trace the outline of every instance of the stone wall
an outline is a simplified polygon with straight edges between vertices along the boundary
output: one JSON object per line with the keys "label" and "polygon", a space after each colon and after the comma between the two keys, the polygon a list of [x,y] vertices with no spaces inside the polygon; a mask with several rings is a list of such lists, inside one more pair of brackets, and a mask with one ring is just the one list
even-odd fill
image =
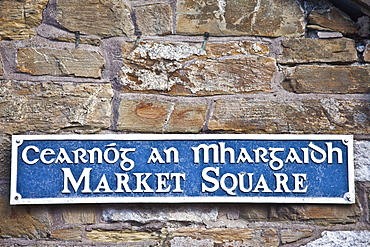
{"label": "stone wall", "polygon": [[[153,0],[149,1],[103,0],[0,0],[0,246],[271,246],[345,246],[349,244],[367,247],[370,243],[370,68],[369,17],[365,14],[370,12],[368,1],[350,1],[359,6],[360,16],[354,17],[326,1],[266,0]],[[284,204],[127,204],[9,206],[10,164],[10,140],[12,134],[72,134],[86,134],[165,133],[354,134],[355,140],[356,204],[350,205]],[[205,31],[211,35],[203,45]]]}

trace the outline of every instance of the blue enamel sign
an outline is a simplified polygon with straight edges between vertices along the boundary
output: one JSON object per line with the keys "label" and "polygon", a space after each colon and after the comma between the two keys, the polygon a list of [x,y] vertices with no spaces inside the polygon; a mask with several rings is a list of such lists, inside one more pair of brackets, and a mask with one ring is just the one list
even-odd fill
{"label": "blue enamel sign", "polygon": [[266,203],[354,203],[353,137],[346,135],[165,135],[130,134],[124,135],[13,135],[12,147],[11,204],[123,203],[187,203],[220,202],[247,203],[251,202]]}

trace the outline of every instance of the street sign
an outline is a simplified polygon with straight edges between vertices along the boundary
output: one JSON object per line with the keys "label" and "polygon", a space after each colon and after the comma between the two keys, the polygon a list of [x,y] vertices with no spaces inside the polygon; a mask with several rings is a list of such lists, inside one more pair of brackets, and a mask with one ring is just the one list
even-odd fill
{"label": "street sign", "polygon": [[120,135],[15,135],[12,139],[11,204],[58,204],[81,203],[330,203],[349,204],[355,202],[353,155],[353,137],[349,135],[267,135],[221,134],[197,135],[175,134],[124,134]]}

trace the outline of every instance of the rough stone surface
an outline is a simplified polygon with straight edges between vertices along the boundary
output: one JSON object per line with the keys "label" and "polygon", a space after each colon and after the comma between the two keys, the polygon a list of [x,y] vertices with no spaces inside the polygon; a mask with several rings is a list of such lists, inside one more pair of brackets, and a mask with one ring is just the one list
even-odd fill
{"label": "rough stone surface", "polygon": [[270,219],[276,221],[284,221],[288,220],[293,221],[300,221],[309,222],[313,224],[329,225],[332,224],[348,224],[357,222],[360,216],[361,211],[358,205],[355,204],[351,205],[273,205],[270,212]]}
{"label": "rough stone surface", "polygon": [[236,100],[219,100],[216,102],[215,109],[209,121],[209,129],[215,131],[231,131],[247,133],[323,133],[360,134],[368,134],[370,130],[370,105],[368,101],[325,99],[320,100],[288,101]]}
{"label": "rough stone surface", "polygon": [[199,223],[203,224],[207,221],[216,221],[218,214],[218,210],[214,208],[210,207],[190,206],[183,206],[165,207],[160,207],[154,206],[141,208],[143,207],[121,209],[117,209],[113,208],[104,210],[102,216],[102,220],[109,222],[138,222],[143,224],[151,222],[166,222],[170,221],[181,222],[186,222]]}
{"label": "rough stone surface", "polygon": [[78,205],[75,205],[71,206],[63,206],[62,209],[62,215],[63,219],[66,224],[80,224],[78,223],[85,224],[93,224],[96,222],[95,217],[95,208],[94,206],[90,206],[82,205],[84,206]]}
{"label": "rough stone surface", "polygon": [[355,180],[358,181],[370,181],[370,141],[355,141],[354,148],[354,153],[355,173]]}
{"label": "rough stone surface", "polygon": [[62,26],[70,31],[74,32],[78,31],[82,33],[99,35],[104,37],[115,36],[129,36],[134,34],[134,27],[131,19],[130,10],[130,5],[124,0],[104,0],[100,1],[94,0],[86,0],[82,1],[74,0],[58,0],[57,9],[58,13],[57,20]]}
{"label": "rough stone surface", "polygon": [[250,35],[276,37],[279,36],[292,36],[296,37],[303,36],[305,24],[303,11],[295,0],[282,1],[274,0],[254,0],[252,1],[248,0],[238,1],[234,0],[222,1],[216,0],[204,1],[181,0],[177,2],[177,33],[184,34],[198,35],[208,31],[212,35],[217,35],[221,36],[228,35]]}
{"label": "rough stone surface", "polygon": [[37,32],[32,28],[35,28],[41,24],[42,18],[42,12],[49,0],[24,0],[20,1],[8,0],[2,0],[0,8],[0,40],[13,39],[13,40],[28,39],[34,36]]}
{"label": "rough stone surface", "polygon": [[9,198],[5,199],[1,194],[0,196],[0,236],[8,236],[20,238],[36,239],[43,238],[47,237],[48,233],[51,223],[50,215],[46,207],[41,206],[37,207],[17,206],[9,206]]}
{"label": "rough stone surface", "polygon": [[93,133],[102,129],[106,129],[110,126],[111,106],[111,100],[113,92],[110,84],[97,84],[87,83],[83,84],[63,83],[37,83],[9,81],[3,80],[0,85],[0,132],[9,134],[24,133],[28,131],[38,131],[50,133],[54,133],[58,131],[69,130],[81,131],[81,133]]}
{"label": "rough stone surface", "polygon": [[83,77],[100,78],[102,68],[104,65],[104,60],[100,53],[81,50],[65,50],[47,49],[25,48],[20,48],[17,53],[17,60],[18,62],[17,69],[22,72],[34,75],[70,76]]}
{"label": "rough stone surface", "polygon": [[120,104],[118,121],[117,125],[117,129],[122,130],[128,130],[142,132],[180,132],[199,133],[204,124],[207,109],[207,105],[196,103],[180,103],[182,102],[173,103],[165,101],[149,100],[123,100]]}
{"label": "rough stone surface", "polygon": [[326,231],[322,233],[322,237],[304,246],[305,247],[315,247],[320,246],[331,247],[335,247],[339,246],[344,247],[350,247],[355,245],[357,247],[366,247],[370,245],[370,232],[368,231],[332,231],[334,232],[328,231]]}
{"label": "rough stone surface", "polygon": [[313,230],[307,229],[303,230],[285,230],[280,233],[281,237],[281,241],[283,244],[295,242],[302,239],[310,237],[313,235]]}
{"label": "rough stone surface", "polygon": [[284,39],[282,42],[282,53],[277,59],[279,63],[284,64],[310,63],[319,62],[333,63],[344,62],[357,62],[357,52],[355,48],[355,41],[348,38],[323,40],[319,39],[299,39],[293,38],[291,39]]}
{"label": "rough stone surface", "polygon": [[332,31],[337,31],[343,33],[344,35],[355,34],[357,30],[354,23],[347,14],[335,7],[332,7],[328,9],[316,9],[312,11],[309,15],[308,20],[308,24],[312,25],[316,25],[321,27],[326,28]]}
{"label": "rough stone surface", "polygon": [[80,228],[76,227],[75,228],[67,229],[63,229],[55,230],[51,232],[50,237],[53,239],[57,239],[71,241],[80,241],[82,238],[82,232]]}
{"label": "rough stone surface", "polygon": [[171,103],[164,101],[150,100],[152,101],[140,100],[123,100],[120,102],[118,122],[117,125],[117,129],[122,130],[128,130],[142,132],[162,132],[169,113],[171,108]]}
{"label": "rough stone surface", "polygon": [[203,126],[206,118],[207,105],[203,104],[193,103],[176,103],[172,112],[169,120],[165,126],[165,132],[194,133],[199,133]]}
{"label": "rough stone surface", "polygon": [[[213,244],[212,246],[216,246],[220,245],[225,246],[251,246],[255,247],[260,246],[279,246],[279,241],[277,231],[274,229],[253,229],[245,228],[247,229],[225,228],[200,228],[191,227],[187,228],[182,228],[175,230],[170,233],[171,238],[185,238],[190,237],[196,239],[211,240]],[[179,239],[173,241],[175,242],[179,243]]]}
{"label": "rough stone surface", "polygon": [[0,57],[0,76],[3,75],[3,67],[1,55]]}
{"label": "rough stone surface", "polygon": [[339,66],[315,65],[301,65],[287,70],[287,77],[288,81],[283,85],[286,90],[295,92],[296,93],[334,93],[338,94],[365,93],[370,93],[370,84],[368,83],[370,80],[370,65],[343,65]]}
{"label": "rough stone surface", "polygon": [[1,134],[0,135],[0,150],[2,150],[0,153],[0,181],[1,179],[1,178],[5,178],[9,179],[10,177],[10,167],[11,147],[11,137],[7,135]]}
{"label": "rough stone surface", "polygon": [[119,230],[112,230],[94,229],[94,230],[87,232],[86,235],[87,238],[92,241],[107,242],[113,243],[118,242],[140,242],[149,241],[143,246],[149,246],[153,244],[156,245],[157,241],[161,239],[160,233],[154,232],[144,232],[125,229]]}
{"label": "rough stone surface", "polygon": [[370,44],[367,44],[365,50],[363,54],[364,61],[369,62],[370,62]]}
{"label": "rough stone surface", "polygon": [[173,19],[172,9],[169,4],[161,3],[156,4],[144,5],[143,6],[135,7],[135,12],[136,22],[139,30],[145,35],[167,35],[172,33],[172,17]]}
{"label": "rough stone surface", "polygon": [[257,221],[255,220],[264,220],[268,218],[269,212],[269,206],[267,205],[258,205],[257,207],[253,205],[243,205],[240,210],[239,216],[241,219]]}
{"label": "rough stone surface", "polygon": [[140,45],[133,50],[131,44],[123,46],[123,55],[125,63],[121,69],[121,83],[125,90],[147,92],[162,92],[179,95],[206,95],[240,93],[261,92],[268,92],[270,89],[270,84],[273,74],[276,70],[275,60],[258,54],[265,54],[268,47],[264,44],[245,42],[233,42],[233,43],[219,47],[215,44],[208,46],[206,51],[201,51],[199,46],[177,43],[178,44],[160,43],[145,43]]}

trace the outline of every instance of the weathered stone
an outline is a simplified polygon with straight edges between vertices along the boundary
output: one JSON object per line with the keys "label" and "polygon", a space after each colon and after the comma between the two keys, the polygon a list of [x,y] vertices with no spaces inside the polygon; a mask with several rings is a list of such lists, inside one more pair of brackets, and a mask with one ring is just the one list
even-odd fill
{"label": "weathered stone", "polygon": [[124,0],[105,0],[101,1],[93,0],[86,0],[82,1],[76,0],[58,0],[57,9],[58,14],[57,16],[57,20],[62,26],[70,31],[74,32],[78,31],[82,33],[99,35],[104,37],[115,36],[129,36],[134,34],[134,28],[130,13],[130,5]]}
{"label": "weathered stone", "polygon": [[122,130],[145,132],[180,132],[199,133],[204,124],[207,108],[206,104],[180,102],[172,103],[164,101],[149,100],[123,100],[120,104],[118,121],[117,125],[117,129]]}
{"label": "weathered stone", "polygon": [[62,207],[62,215],[65,223],[68,224],[94,224],[95,222],[95,208],[94,206],[90,206],[82,205],[84,206],[78,205],[75,205],[71,206],[66,206]]}
{"label": "weathered stone", "polygon": [[145,35],[167,35],[172,33],[172,18],[173,18],[171,5],[163,3],[157,3],[155,4],[146,5],[135,7],[135,12],[136,22],[139,30]]}
{"label": "weathered stone", "polygon": [[34,36],[36,33],[36,31],[32,29],[41,24],[42,18],[42,14],[43,10],[48,2],[48,0],[24,0],[20,1],[8,0],[2,0],[0,8],[0,40],[8,39],[12,39],[16,40],[21,39],[28,39]]}
{"label": "weathered stone", "polygon": [[370,141],[355,141],[354,146],[354,153],[355,173],[355,181],[370,181]]}
{"label": "weathered stone", "polygon": [[315,65],[301,65],[290,69],[287,74],[288,83],[283,85],[286,90],[295,92],[296,93],[334,93],[338,94],[365,93],[370,93],[370,65],[343,65],[339,66]]}
{"label": "weathered stone", "polygon": [[177,2],[177,33],[182,34],[189,34],[193,35],[208,32],[212,35],[222,36],[227,35],[250,35],[275,37],[282,36],[292,36],[296,37],[303,36],[304,32],[304,14],[298,3],[292,0],[285,1],[271,0],[248,0],[238,1],[234,0],[222,1],[215,0],[207,1],[202,1],[182,0]]}
{"label": "weathered stone", "polygon": [[152,244],[156,244],[158,240],[162,240],[161,239],[160,233],[154,232],[143,232],[125,229],[121,230],[110,230],[94,229],[94,230],[87,232],[86,233],[86,237],[91,241],[108,242],[112,243],[119,242],[146,242],[148,243],[144,246],[148,246]]}
{"label": "weathered stone", "polygon": [[278,57],[277,61],[282,64],[310,63],[317,62],[329,62],[333,63],[344,62],[357,62],[357,52],[355,48],[355,41],[347,38],[343,38],[341,39],[331,39],[327,40],[315,39],[284,39],[282,42],[282,54]]}
{"label": "weathered stone", "polygon": [[246,42],[230,42],[232,43],[222,45],[221,48],[214,44],[207,46],[206,52],[200,50],[199,46],[180,43],[175,44],[155,43],[145,43],[132,50],[132,45],[128,44],[123,47],[124,64],[121,70],[121,83],[125,90],[131,91],[152,92],[157,92],[181,95],[206,95],[240,93],[261,92],[269,92],[273,73],[276,69],[275,59],[254,54],[265,54],[268,49],[265,44]]}
{"label": "weathered stone", "polygon": [[327,133],[354,134],[368,134],[370,130],[370,103],[366,101],[350,100],[324,99],[320,100],[286,101],[250,100],[220,100],[216,102],[215,109],[209,121],[209,129],[213,131],[228,131],[248,133]]}
{"label": "weathered stone", "polygon": [[8,236],[20,238],[38,239],[47,237],[49,229],[51,225],[50,215],[46,207],[41,206],[37,207],[17,206],[10,206],[8,197],[6,200],[3,196],[0,196],[0,236]]}
{"label": "weathered stone", "polygon": [[369,62],[370,62],[370,44],[367,44],[365,50],[363,54],[364,61]]}
{"label": "weathered stone", "polygon": [[65,50],[47,49],[25,48],[20,48],[17,53],[17,63],[18,61],[17,69],[22,72],[34,75],[70,76],[83,77],[100,78],[102,68],[104,65],[104,60],[101,53],[81,50]]}
{"label": "weathered stone", "polygon": [[206,113],[207,109],[207,105],[203,104],[193,103],[181,103],[179,102],[174,105],[174,109],[171,113],[170,118],[164,128],[166,132],[195,133],[199,133],[203,126],[205,121]]}
{"label": "weathered stone", "polygon": [[214,241],[213,241],[209,239],[194,239],[190,237],[175,237],[169,241],[171,247],[181,247],[185,246],[200,247],[214,247]]}
{"label": "weathered stone", "polygon": [[168,102],[151,100],[152,101],[142,100],[122,100],[120,104],[119,111],[119,116],[117,124],[117,130],[127,130],[141,132],[162,132],[164,125],[166,121],[171,108],[171,103]]}
{"label": "weathered stone", "polygon": [[55,239],[57,239],[69,241],[80,241],[82,238],[82,232],[80,228],[74,227],[76,228],[66,229],[61,229],[52,231],[50,235],[50,238]]}
{"label": "weathered stone", "polygon": [[171,221],[180,222],[187,222],[198,223],[203,224],[208,221],[216,221],[218,214],[218,210],[214,208],[210,207],[186,206],[179,206],[171,208],[169,207],[157,207],[153,206],[149,208],[144,207],[134,208],[117,209],[113,208],[104,210],[102,216],[102,220],[109,222],[138,222],[143,224],[151,222],[158,222],[156,221],[165,222]]}
{"label": "weathered stone", "polygon": [[283,244],[295,242],[302,239],[309,237],[311,237],[313,234],[313,230],[307,229],[303,229],[305,230],[285,230],[280,233],[281,237],[281,241]]}
{"label": "weathered stone", "polygon": [[0,57],[0,76],[3,75],[3,67],[1,55]]}
{"label": "weathered stone", "polygon": [[210,240],[213,242],[213,246],[217,246],[222,244],[228,246],[233,246],[234,243],[237,246],[279,246],[279,241],[277,232],[273,229],[253,229],[245,228],[247,229],[233,228],[200,228],[191,227],[187,228],[182,228],[171,231],[169,237],[176,240],[173,241],[178,242],[180,237],[185,238],[190,237],[194,239]]}
{"label": "weathered stone", "polygon": [[327,225],[330,224],[345,224],[354,223],[358,222],[361,212],[359,207],[356,203],[352,205],[283,205],[275,205],[271,208],[270,215],[270,219],[276,221],[284,221],[288,220],[297,221],[308,221],[317,224]]}
{"label": "weathered stone", "polygon": [[312,247],[323,246],[327,247],[348,246],[354,245],[357,246],[361,246],[365,247],[370,245],[370,232],[368,231],[326,231],[322,233],[322,237],[314,241],[309,243],[302,247]]}
{"label": "weathered stone", "polygon": [[28,82],[0,81],[0,133],[15,134],[30,131],[38,131],[50,133],[54,133],[65,129],[78,130],[84,133],[93,133],[110,127],[110,119],[112,111],[111,106],[111,100],[113,96],[113,91],[110,84],[82,83],[84,84],[62,83],[36,83]]}
{"label": "weathered stone", "polygon": [[308,17],[308,23],[313,25],[317,25],[326,28],[330,29],[332,31],[337,31],[342,33],[345,35],[356,34],[357,30],[354,23],[347,14],[335,7],[332,7],[328,9],[316,9],[311,12]]}
{"label": "weathered stone", "polygon": [[269,211],[269,206],[265,205],[257,205],[259,206],[251,205],[243,205],[240,210],[240,218],[247,220],[253,221],[260,220],[264,220],[268,219]]}
{"label": "weathered stone", "polygon": [[[100,39],[96,38],[80,38],[79,40],[79,44],[87,44],[95,46],[99,46],[101,42]],[[53,38],[54,41],[67,42],[72,43],[76,43],[76,38],[74,37],[57,37]]]}
{"label": "weathered stone", "polygon": [[0,150],[2,150],[2,152],[0,152],[0,181],[2,177],[3,178],[9,179],[10,178],[10,174],[11,146],[11,140],[10,136],[6,135],[0,134]]}

